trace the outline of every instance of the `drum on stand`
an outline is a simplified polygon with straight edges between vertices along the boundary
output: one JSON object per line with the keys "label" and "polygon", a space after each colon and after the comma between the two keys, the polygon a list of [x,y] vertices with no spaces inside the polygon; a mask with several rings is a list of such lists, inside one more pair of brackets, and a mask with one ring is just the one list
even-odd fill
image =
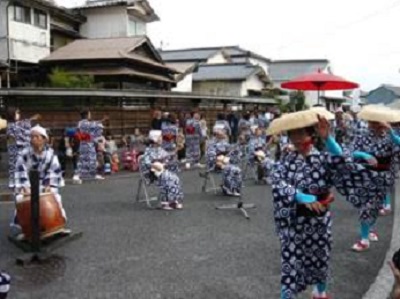
{"label": "drum on stand", "polygon": [[[40,207],[40,227],[41,239],[49,237],[59,233],[63,231],[66,223],[64,218],[60,207],[53,193],[44,193],[40,195],[39,201]],[[30,195],[25,195],[22,200],[18,201],[16,205],[18,221],[22,229],[23,233],[27,239],[31,239],[32,237],[31,203]]]}

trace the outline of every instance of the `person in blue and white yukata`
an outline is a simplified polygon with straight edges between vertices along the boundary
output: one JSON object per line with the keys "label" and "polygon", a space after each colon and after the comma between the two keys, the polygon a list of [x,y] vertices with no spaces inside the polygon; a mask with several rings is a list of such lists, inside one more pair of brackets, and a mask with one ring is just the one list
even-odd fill
{"label": "person in blue and white yukata", "polygon": [[361,239],[352,246],[353,250],[359,252],[367,250],[370,245],[370,241],[374,242],[378,241],[378,234],[374,228],[379,214],[383,216],[389,214],[391,210],[391,204],[390,193],[395,181],[395,161],[394,157],[400,153],[400,138],[391,127],[388,123],[382,122],[386,119],[390,119],[393,113],[390,109],[372,105],[363,107],[360,115],[364,120],[368,122],[368,129],[361,131],[356,135],[350,148],[354,159],[365,162],[373,170],[379,172],[382,178],[380,186],[380,191],[375,196],[355,207],[359,209],[359,218],[361,229]]}
{"label": "person in blue and white yukata", "polygon": [[223,155],[218,155],[216,159],[216,167],[222,171],[222,182],[221,186],[223,194],[229,196],[241,196],[242,184],[243,181],[242,176],[242,172],[239,166],[230,163],[230,157]]}
{"label": "person in blue and white yukata", "polygon": [[359,114],[361,110],[361,106],[359,105],[353,105],[350,107],[350,111],[352,118],[352,119],[349,123],[349,129],[350,129],[348,133],[349,135],[350,142],[352,142],[357,135],[361,134],[365,131],[368,130],[368,123],[365,121],[359,118],[358,115]]}
{"label": "person in blue and white yukata", "polygon": [[[17,203],[25,195],[31,194],[31,186],[29,178],[29,173],[31,169],[35,169],[39,171],[39,193],[53,193],[61,211],[63,218],[67,221],[66,213],[63,207],[61,196],[59,193],[59,188],[61,187],[62,177],[62,171],[57,156],[52,149],[47,145],[49,138],[46,131],[43,127],[36,125],[30,131],[31,144],[21,152],[17,159],[15,175],[15,194]],[[11,226],[18,239],[24,239],[24,235],[20,231],[16,215]],[[69,229],[65,229],[64,232],[69,233]]]}
{"label": "person in blue and white yukata", "polygon": [[166,169],[163,163],[159,162],[154,162],[151,166],[151,171],[155,176],[157,181],[157,185],[160,191],[159,197],[161,202],[161,209],[166,210],[171,210],[175,209],[179,210],[183,208],[182,202],[184,197],[183,190],[180,179],[177,174]]}
{"label": "person in blue and white yukata", "polygon": [[[346,157],[342,149],[330,134],[330,124],[326,119],[317,115],[314,111],[309,110],[287,114],[285,122],[275,130],[276,135],[287,130],[290,141],[295,148],[274,164],[272,176],[272,190],[276,230],[279,237],[281,248],[281,299],[293,299],[308,286],[314,286],[312,299],[328,299],[327,290],[327,284],[332,237],[332,221],[329,206],[333,202],[332,186],[345,196],[356,193],[368,195],[376,191],[370,172],[361,165],[349,162],[350,158]],[[319,152],[313,145],[318,134],[325,144],[327,152]],[[276,125],[272,122],[270,126],[270,131]]]}
{"label": "person in blue and white yukata", "polygon": [[161,126],[162,138],[162,148],[169,153],[170,157],[169,166],[170,171],[173,163],[176,169],[173,171],[177,172],[179,169],[179,163],[177,155],[177,138],[179,133],[179,129],[176,117],[174,113],[169,114],[167,119],[163,122]]}
{"label": "person in blue and white yukata", "polygon": [[141,159],[140,158],[141,164],[141,171],[144,177],[146,184],[150,184],[156,181],[156,178],[152,175],[151,171],[151,167],[154,162],[159,162],[163,164],[165,168],[172,172],[176,173],[179,169],[177,167],[176,163],[171,163],[172,156],[170,153],[163,149],[162,144],[162,130],[151,130],[149,133],[149,145],[146,149]]}
{"label": "person in blue and white yukata", "polygon": [[251,130],[252,122],[251,124],[250,117],[251,115],[249,111],[248,111],[244,113],[242,117],[239,121],[238,128],[239,126],[239,135],[243,135],[245,137],[246,141],[249,141],[252,135]]}
{"label": "person in blue and white yukata", "polygon": [[231,145],[228,141],[228,137],[222,129],[215,129],[214,127],[214,137],[210,140],[209,140],[206,151],[206,157],[207,171],[216,171],[216,160],[219,155],[228,155],[231,149]]}
{"label": "person in blue and white yukata", "polygon": [[21,119],[21,113],[20,109],[11,107],[7,109],[7,116],[6,118],[8,123],[6,132],[7,138],[7,145],[9,161],[9,183],[8,185],[10,189],[14,189],[15,170],[17,158],[21,151],[29,146],[30,142],[30,136],[31,122],[40,118],[39,114],[34,115],[29,119]]}
{"label": "person in blue and white yukata", "polygon": [[[256,126],[252,127],[254,134],[251,138],[249,144],[248,155],[248,164],[252,167],[256,168],[257,179],[259,183],[266,178],[264,163],[265,159],[270,156],[269,150],[268,149],[269,143],[267,143],[265,133],[263,129]],[[272,139],[269,140],[272,141]]]}
{"label": "person in blue and white yukata", "polygon": [[190,168],[191,164],[193,164],[198,167],[201,168],[204,166],[200,164],[201,154],[201,142],[203,137],[207,137],[202,135],[202,129],[200,123],[200,115],[197,111],[192,114],[192,118],[186,120],[184,129],[185,139],[186,162],[186,168]]}
{"label": "person in blue and white yukata", "polygon": [[95,141],[103,135],[103,126],[102,122],[108,120],[108,117],[104,117],[102,121],[91,121],[91,112],[88,110],[84,110],[80,113],[81,115],[81,119],[78,123],[77,129],[80,143],[79,148],[79,158],[76,172],[73,177],[73,183],[79,184],[82,183],[81,179],[89,179],[93,178],[99,180],[105,179],[101,175],[97,174],[97,161],[96,146]]}
{"label": "person in blue and white yukata", "polygon": [[213,131],[218,130],[222,130],[226,136],[227,135],[229,138],[231,135],[232,131],[228,121],[226,119],[225,115],[222,113],[218,113],[217,115],[217,119],[214,125],[213,130]]}

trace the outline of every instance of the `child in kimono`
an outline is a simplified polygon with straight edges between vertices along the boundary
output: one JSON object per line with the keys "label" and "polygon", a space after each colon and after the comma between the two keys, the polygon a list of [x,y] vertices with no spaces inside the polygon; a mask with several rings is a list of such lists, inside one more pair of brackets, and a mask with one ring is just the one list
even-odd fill
{"label": "child in kimono", "polygon": [[151,166],[151,171],[157,179],[157,185],[160,191],[159,197],[161,202],[161,209],[165,210],[182,209],[183,207],[182,201],[184,196],[183,195],[183,191],[180,179],[176,174],[166,169],[162,163],[158,162],[154,162]]}
{"label": "child in kimono", "polygon": [[[314,285],[313,299],[328,299],[327,290],[327,283],[332,237],[332,221],[329,206],[333,199],[331,190],[334,185],[341,195],[358,194],[368,194],[373,190],[364,186],[370,185],[368,171],[360,165],[348,162],[345,157],[341,148],[330,134],[330,124],[325,118],[317,116],[316,112],[309,110],[288,114],[286,120],[276,133],[287,131],[290,141],[295,149],[274,164],[272,178],[272,187],[274,206],[274,216],[277,232],[281,245],[281,299],[293,299],[309,285]],[[324,141],[327,152],[320,152],[313,146],[317,135]],[[270,128],[274,127],[274,122],[272,122]],[[312,124],[318,124],[317,129]]]}

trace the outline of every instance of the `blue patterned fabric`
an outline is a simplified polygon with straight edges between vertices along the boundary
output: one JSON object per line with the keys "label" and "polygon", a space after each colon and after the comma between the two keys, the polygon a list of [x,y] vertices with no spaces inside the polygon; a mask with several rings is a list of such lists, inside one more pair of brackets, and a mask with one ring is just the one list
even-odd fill
{"label": "blue patterned fabric", "polygon": [[147,184],[150,184],[152,181],[151,177],[152,177],[150,169],[153,162],[159,162],[163,163],[168,170],[175,173],[179,171],[176,164],[173,160],[171,155],[160,146],[155,145],[147,147],[145,151],[141,160],[141,167],[140,167],[142,174],[143,174]]}
{"label": "blue patterned fabric", "polygon": [[389,134],[386,134],[378,137],[369,130],[364,130],[354,138],[353,142],[350,147],[350,151],[355,152],[364,152],[378,159],[386,157],[388,158],[392,158],[390,171],[380,171],[379,174],[381,183],[379,184],[380,190],[379,196],[375,198],[369,198],[369,200],[360,205],[359,214],[360,221],[373,225],[376,221],[379,214],[379,209],[382,208],[385,194],[389,191],[395,180],[395,158],[399,152],[399,148],[393,142]]}
{"label": "blue patterned fabric", "polygon": [[222,187],[224,194],[228,195],[232,195],[235,193],[239,194],[241,193],[242,185],[242,173],[241,169],[237,166],[232,164],[227,164],[224,168],[222,172]]}
{"label": "blue patterned fabric", "polygon": [[0,293],[3,294],[7,294],[9,291],[11,282],[11,278],[10,275],[5,272],[1,271],[0,274]]}
{"label": "blue patterned fabric", "polygon": [[166,151],[171,152],[175,151],[176,149],[176,139],[178,135],[178,128],[176,125],[163,123],[162,128],[162,137],[163,139],[162,146]]}
{"label": "blue patterned fabric", "polygon": [[308,285],[313,285],[326,282],[329,269],[329,259],[331,248],[331,215],[328,209],[323,215],[306,217],[298,213],[299,204],[295,199],[297,191],[307,194],[327,194],[333,186],[350,201],[353,200],[356,205],[370,197],[375,197],[379,189],[374,180],[377,174],[370,171],[357,164],[351,162],[347,157],[335,156],[319,152],[314,148],[308,156],[304,157],[297,152],[291,152],[273,166],[272,179],[272,184],[274,207],[274,217],[277,231],[281,244],[281,259],[282,263],[281,276],[282,291],[285,298],[291,299],[296,297],[298,293],[304,291]]}
{"label": "blue patterned fabric", "polygon": [[250,139],[249,148],[249,157],[248,162],[252,165],[256,162],[255,159],[255,152],[258,150],[263,150],[267,157],[268,155],[269,157],[269,151],[268,153],[266,139],[264,136],[258,136],[260,137],[254,136]]}
{"label": "blue patterned fabric", "polygon": [[160,191],[159,197],[162,202],[172,202],[177,201],[181,202],[184,198],[182,184],[181,186],[180,178],[174,173],[170,171],[166,170],[159,176],[157,183],[157,185]]}
{"label": "blue patterned fabric", "polygon": [[194,119],[189,119],[186,121],[185,128],[185,143],[186,159],[190,162],[197,163],[200,161],[201,155],[201,150],[200,145],[202,137],[202,132],[200,124],[200,122]]}
{"label": "blue patterned fabric", "polygon": [[227,136],[230,136],[231,134],[231,129],[229,124],[228,121],[224,120],[217,120],[214,125],[213,130],[214,132],[218,130],[222,130]]}
{"label": "blue patterned fabric", "polygon": [[97,160],[95,140],[103,135],[103,126],[101,122],[85,120],[81,120],[78,124],[78,131],[85,134],[90,135],[90,141],[81,141],[79,149],[79,158],[77,168],[77,173],[83,178],[92,178],[96,176],[97,170]]}
{"label": "blue patterned fabric", "polygon": [[14,189],[14,184],[15,170],[17,158],[21,150],[29,146],[30,142],[30,136],[31,122],[28,118],[20,121],[8,123],[6,132],[8,144],[7,149],[8,147],[9,167],[9,187]]}
{"label": "blue patterned fabric", "polygon": [[[15,193],[17,194],[21,193],[23,188],[30,188],[31,186],[29,178],[29,170],[34,169],[39,171],[39,192],[41,193],[45,192],[46,187],[50,187],[50,191],[54,194],[56,200],[59,205],[62,214],[65,220],[67,220],[66,213],[63,207],[61,196],[59,193],[59,189],[62,178],[62,171],[57,157],[52,149],[46,146],[42,153],[39,155],[35,153],[31,147],[24,149],[18,157],[16,165],[15,180]],[[18,220],[15,218],[14,222]]]}
{"label": "blue patterned fabric", "polygon": [[215,165],[217,156],[222,155],[228,155],[231,149],[231,145],[225,140],[220,140],[212,139],[208,144],[206,152],[206,157],[207,169],[208,171],[212,171],[215,169]]}
{"label": "blue patterned fabric", "polygon": [[57,192],[61,182],[62,174],[61,168],[57,157],[52,149],[46,146],[43,152],[39,155],[36,154],[31,147],[24,149],[18,157],[16,165],[15,180],[15,188],[17,193],[23,188],[30,188],[29,173],[30,169],[36,169],[39,171],[40,181],[40,188],[43,189],[48,186],[50,186],[53,192]]}
{"label": "blue patterned fabric", "polygon": [[239,120],[239,124],[238,125],[239,129],[239,133],[240,135],[244,135],[246,138],[246,140],[249,140],[251,135],[251,122],[242,118],[242,119]]}
{"label": "blue patterned fabric", "polygon": [[176,151],[177,147],[177,138],[179,130],[177,126],[172,124],[168,124],[164,123],[162,126],[162,136],[163,140],[162,145],[163,149],[168,152],[170,156],[169,160],[168,169],[176,173],[180,171],[180,168],[177,153]]}

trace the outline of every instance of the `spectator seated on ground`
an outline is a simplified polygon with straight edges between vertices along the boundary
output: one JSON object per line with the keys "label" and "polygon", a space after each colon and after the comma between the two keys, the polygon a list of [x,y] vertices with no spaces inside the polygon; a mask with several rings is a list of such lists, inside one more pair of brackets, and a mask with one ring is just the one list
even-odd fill
{"label": "spectator seated on ground", "polygon": [[106,142],[105,144],[107,152],[112,155],[113,154],[118,151],[118,148],[114,139],[113,136],[107,136]]}
{"label": "spectator seated on ground", "polygon": [[119,172],[119,168],[120,160],[117,152],[114,152],[111,157],[111,169],[112,173],[114,173]]}

